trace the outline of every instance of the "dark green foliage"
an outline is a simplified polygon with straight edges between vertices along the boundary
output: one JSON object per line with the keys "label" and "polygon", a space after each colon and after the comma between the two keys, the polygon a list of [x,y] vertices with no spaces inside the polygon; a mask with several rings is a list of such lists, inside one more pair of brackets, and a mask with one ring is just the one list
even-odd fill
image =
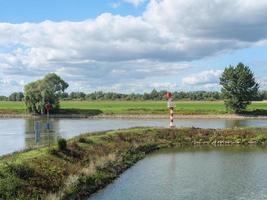
{"label": "dark green foliage", "polygon": [[32,113],[44,114],[45,112],[45,106],[48,102],[49,103],[53,106],[52,112],[57,112],[59,108],[59,100],[60,96],[65,90],[68,86],[68,84],[58,76],[53,73],[46,75],[43,79],[30,83],[24,87],[25,96],[25,100],[26,106],[28,111]]}
{"label": "dark green foliage", "polygon": [[[71,92],[70,94],[66,93],[63,94],[59,97],[64,100],[130,100],[128,101],[137,100],[156,100],[154,101],[162,100],[166,100],[164,96],[166,92],[165,90],[158,91],[154,89],[149,93],[138,94],[138,93],[125,94],[112,92],[105,92],[99,91],[91,93],[86,94],[82,92]],[[196,91],[190,92],[179,92],[175,91],[174,93],[173,91],[173,99],[176,100],[194,100],[198,101],[203,100],[221,100],[222,98],[221,93],[219,92]]]}
{"label": "dark green foliage", "polygon": [[14,197],[18,198],[16,199],[22,199],[20,198],[19,197],[19,193],[18,193],[23,186],[23,182],[18,178],[12,175],[8,174],[4,175],[5,176],[0,177],[0,199],[3,200],[11,199],[15,199]]}
{"label": "dark green foliage", "polygon": [[24,99],[24,94],[21,92],[15,92],[11,94],[8,98],[9,101],[23,101]]}
{"label": "dark green foliage", "polygon": [[[79,92],[63,93],[60,95],[60,99],[65,100],[91,100],[89,101],[96,100],[130,100],[128,101],[137,100],[156,100],[154,101],[162,100],[166,100],[164,96],[166,92],[165,90],[158,91],[154,88],[150,93],[146,93],[140,94],[136,93],[126,94],[111,92],[106,92],[98,91],[91,93],[86,94],[83,92]],[[176,100],[218,100],[222,99],[220,92],[195,91],[189,92],[179,92],[175,91],[174,93],[173,91],[173,99]]]}
{"label": "dark green foliage", "polygon": [[11,164],[9,165],[8,163],[8,170],[10,170],[10,172],[21,179],[25,180],[29,179],[29,177],[33,176],[34,172],[34,170],[24,165],[20,164]]}
{"label": "dark green foliage", "polygon": [[80,143],[93,144],[94,142],[90,139],[84,137],[80,137],[79,140]]}
{"label": "dark green foliage", "polygon": [[222,93],[225,100],[225,104],[228,110],[232,111],[236,113],[240,112],[246,109],[246,108],[251,102],[258,94],[259,85],[255,80],[253,72],[251,71],[249,67],[241,63],[240,63],[235,67],[231,66],[225,69],[221,77],[220,78],[220,83],[222,86]]}
{"label": "dark green foliage", "polygon": [[82,137],[80,137],[79,140],[80,143],[87,143],[87,142],[86,138]]}
{"label": "dark green foliage", "polygon": [[10,99],[8,97],[4,96],[0,96],[0,101],[8,101]]}
{"label": "dark green foliage", "polygon": [[61,139],[58,140],[58,149],[61,151],[66,151],[67,149],[67,143],[66,139],[61,138]]}

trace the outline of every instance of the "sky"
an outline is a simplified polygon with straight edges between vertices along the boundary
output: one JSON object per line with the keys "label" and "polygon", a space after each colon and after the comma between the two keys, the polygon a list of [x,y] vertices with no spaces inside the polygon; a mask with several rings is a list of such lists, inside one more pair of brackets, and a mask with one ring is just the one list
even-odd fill
{"label": "sky", "polygon": [[22,91],[25,84],[41,78],[48,73],[55,72],[70,84],[68,91],[76,91],[91,92],[100,90],[105,91],[128,93],[136,92],[141,93],[153,90],[151,89],[177,91],[194,91],[199,90],[216,91],[220,89],[218,80],[225,67],[242,62],[250,67],[259,83],[262,90],[267,90],[267,0],[261,0],[164,0],[33,0],[0,0],[0,95],[7,95],[16,91]]}

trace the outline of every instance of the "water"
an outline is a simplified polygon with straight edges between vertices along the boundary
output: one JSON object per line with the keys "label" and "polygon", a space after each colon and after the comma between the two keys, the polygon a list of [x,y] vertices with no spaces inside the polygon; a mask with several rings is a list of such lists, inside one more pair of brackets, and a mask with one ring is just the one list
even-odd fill
{"label": "water", "polygon": [[[41,120],[41,127],[42,127],[40,140],[38,145],[40,145],[57,142],[56,141],[58,137],[69,138],[78,135],[82,133],[108,130],[141,126],[147,126],[168,127],[168,119],[123,119],[52,119],[52,128],[49,134],[45,127],[46,120]],[[38,120],[30,119],[0,119],[0,155],[2,155],[27,148],[37,145],[35,140],[34,127],[34,123]],[[244,120],[208,119],[176,119],[175,124],[178,127],[186,127],[215,128],[249,127],[258,127],[267,126],[267,120],[248,119]]]}
{"label": "water", "polygon": [[121,200],[125,199],[130,200],[206,200],[267,200],[267,149],[262,149],[255,147],[223,147],[225,148],[209,149],[168,150],[161,151],[150,155],[125,172],[113,183],[89,199],[90,200]]}

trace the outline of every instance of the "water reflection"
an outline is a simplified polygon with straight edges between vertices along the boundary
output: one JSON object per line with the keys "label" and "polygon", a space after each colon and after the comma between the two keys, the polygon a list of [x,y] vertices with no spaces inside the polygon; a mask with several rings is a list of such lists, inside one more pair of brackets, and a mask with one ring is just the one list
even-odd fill
{"label": "water reflection", "polygon": [[[25,122],[25,141],[26,147],[31,147],[37,145],[41,145],[52,144],[56,142],[58,137],[59,137],[59,120],[53,119],[48,122],[52,125],[51,126],[50,129],[47,129],[47,120],[45,119],[26,119]],[[39,123],[40,133],[40,140],[36,140],[37,135],[36,135],[35,131],[36,127],[37,129],[36,124]]]}
{"label": "water reflection", "polygon": [[[55,143],[59,137],[68,138],[78,135],[82,133],[100,131],[141,126],[168,127],[168,119],[140,119],[142,120],[134,119],[51,119],[51,129],[49,132],[45,127],[46,123],[46,119],[0,119],[0,155],[9,153],[31,147],[38,145],[46,145],[50,143]],[[228,128],[250,126],[259,126],[257,127],[267,126],[267,120],[260,120],[250,119],[246,120],[216,119],[176,119],[175,124],[178,127],[189,127],[212,128]],[[37,145],[35,139],[34,125],[38,120],[41,126],[40,133],[40,140]]]}
{"label": "water reflection", "polygon": [[[234,127],[232,128],[237,127],[241,127],[242,125],[242,122],[241,120],[225,120],[225,127],[232,127],[230,128]],[[244,126],[246,126],[246,124],[243,125]]]}

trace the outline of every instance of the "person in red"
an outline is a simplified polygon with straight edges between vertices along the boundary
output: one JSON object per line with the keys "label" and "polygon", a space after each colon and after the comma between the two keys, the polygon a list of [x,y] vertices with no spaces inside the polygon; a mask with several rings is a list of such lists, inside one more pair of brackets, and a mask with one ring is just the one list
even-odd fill
{"label": "person in red", "polygon": [[45,108],[47,113],[49,114],[52,109],[52,103],[51,105],[48,101],[48,103],[46,103]]}

